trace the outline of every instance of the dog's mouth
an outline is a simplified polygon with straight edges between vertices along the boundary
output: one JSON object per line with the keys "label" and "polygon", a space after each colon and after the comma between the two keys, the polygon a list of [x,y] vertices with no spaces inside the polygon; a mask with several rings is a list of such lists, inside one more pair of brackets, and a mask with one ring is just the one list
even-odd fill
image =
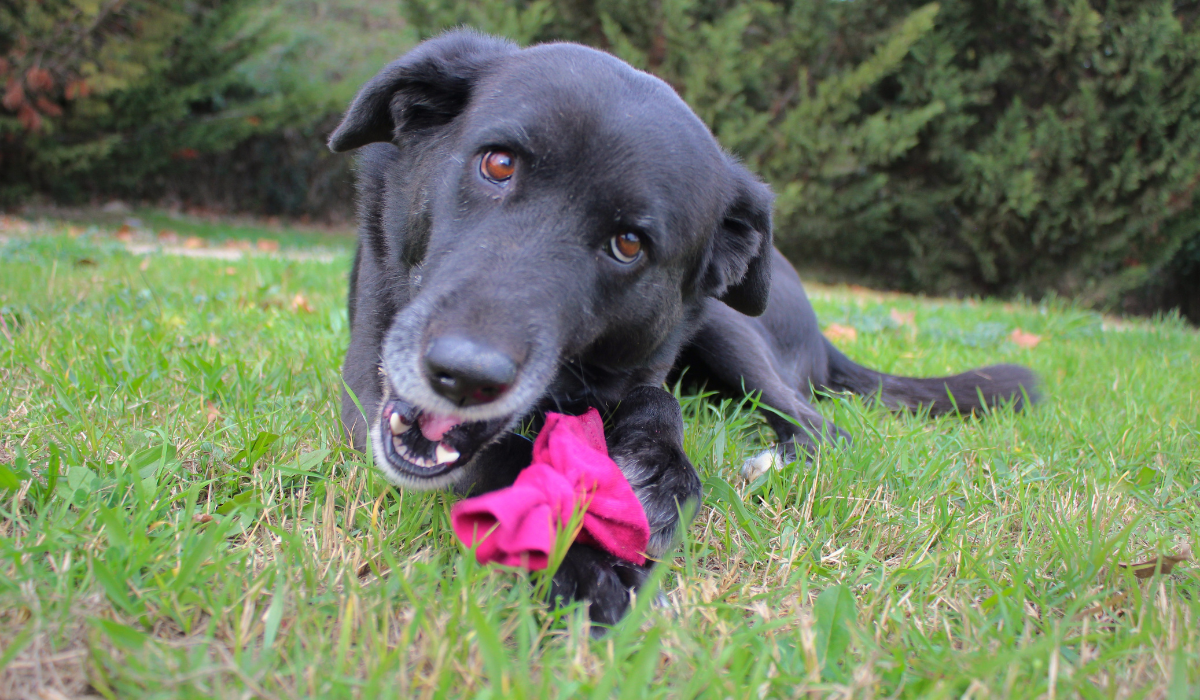
{"label": "dog's mouth", "polygon": [[417,479],[434,479],[450,473],[466,464],[504,428],[504,421],[467,421],[451,415],[442,415],[420,410],[404,401],[393,398],[385,403],[381,414],[380,433],[384,456],[390,466],[406,476]]}

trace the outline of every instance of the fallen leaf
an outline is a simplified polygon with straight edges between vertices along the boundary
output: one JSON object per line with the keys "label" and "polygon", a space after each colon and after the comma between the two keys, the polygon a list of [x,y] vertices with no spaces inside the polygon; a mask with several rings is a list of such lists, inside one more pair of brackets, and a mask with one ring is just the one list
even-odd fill
{"label": "fallen leaf", "polygon": [[1035,348],[1041,342],[1042,337],[1037,335],[1025,332],[1018,327],[1009,335],[1010,341],[1021,347],[1029,349]]}
{"label": "fallen leaf", "polygon": [[902,312],[897,309],[892,308],[889,313],[890,318],[899,325],[904,326],[912,326],[915,330],[915,311]]}
{"label": "fallen leaf", "polygon": [[1102,613],[1109,609],[1115,608],[1126,599],[1127,594],[1122,592],[1111,595],[1100,604],[1080,611],[1075,617],[1076,620],[1081,620],[1089,616]]}
{"label": "fallen leaf", "polygon": [[116,238],[123,242],[129,242],[133,240],[134,234],[134,229],[127,224],[123,224],[116,232]]}
{"label": "fallen leaf", "polygon": [[193,522],[201,524],[210,522],[214,519],[212,515],[203,513],[193,515]]}
{"label": "fallen leaf", "polygon": [[223,247],[231,249],[242,250],[249,250],[253,248],[253,246],[249,240],[241,239],[228,239],[223,243]]}
{"label": "fallen leaf", "polygon": [[1190,547],[1184,547],[1177,554],[1169,555],[1163,555],[1144,561],[1131,564],[1118,563],[1118,568],[1128,569],[1139,579],[1151,578],[1158,570],[1163,574],[1171,573],[1175,565],[1183,561],[1189,561],[1191,556]]}
{"label": "fallen leaf", "polygon": [[79,267],[92,267],[96,266],[96,262],[89,258],[83,258],[76,260],[75,265]]}
{"label": "fallen leaf", "polygon": [[225,268],[225,275],[233,276],[237,274],[237,268],[230,266]]}
{"label": "fallen leaf", "polygon": [[36,91],[46,92],[53,88],[54,84],[54,80],[52,74],[47,70],[39,66],[30,67],[26,74],[26,82],[29,87]]}
{"label": "fallen leaf", "polygon": [[277,252],[280,248],[279,242],[273,239],[259,238],[256,243],[258,250],[265,252]]}
{"label": "fallen leaf", "polygon": [[158,232],[157,237],[160,242],[167,244],[173,244],[177,243],[179,238],[178,234],[174,231],[166,229],[163,229]]}
{"label": "fallen leaf", "polygon": [[298,293],[292,300],[291,307],[293,311],[302,310],[309,313],[313,313],[313,309],[308,301],[303,295]]}
{"label": "fallen leaf", "polygon": [[219,410],[213,402],[209,401],[205,403],[207,424],[210,424],[216,421],[221,415]]}
{"label": "fallen leaf", "polygon": [[149,269],[150,263],[150,259],[148,256],[143,258],[143,259],[139,266],[139,270],[144,272]]}
{"label": "fallen leaf", "polygon": [[72,226],[68,227],[68,236],[72,238],[77,238],[83,234],[85,230],[84,228],[76,226]]}
{"label": "fallen leaf", "polygon": [[207,242],[202,238],[194,236],[186,238],[183,245],[185,249],[199,249],[207,247]]}
{"label": "fallen leaf", "polygon": [[831,323],[826,328],[824,332],[827,338],[834,341],[843,340],[847,342],[855,342],[857,338],[857,331],[854,327]]}

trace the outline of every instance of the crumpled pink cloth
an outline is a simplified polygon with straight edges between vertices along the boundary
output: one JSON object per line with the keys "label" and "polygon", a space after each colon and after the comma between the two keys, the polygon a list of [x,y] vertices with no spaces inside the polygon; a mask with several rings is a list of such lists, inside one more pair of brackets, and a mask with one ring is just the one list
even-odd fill
{"label": "crumpled pink cloth", "polygon": [[596,546],[620,558],[641,565],[645,563],[644,553],[649,539],[649,527],[645,512],[623,473],[608,455],[601,416],[594,408],[577,417],[547,412],[545,424],[534,443],[532,464],[520,473],[511,487],[463,500],[451,507],[453,532],[468,546],[476,546],[476,559],[481,563],[491,562],[535,570],[546,569],[557,532],[567,526],[577,507],[586,507],[576,541]]}

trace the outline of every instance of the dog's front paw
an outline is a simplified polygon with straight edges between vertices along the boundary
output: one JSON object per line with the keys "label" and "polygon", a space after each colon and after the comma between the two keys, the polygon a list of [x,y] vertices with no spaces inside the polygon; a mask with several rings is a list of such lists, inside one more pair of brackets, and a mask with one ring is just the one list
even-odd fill
{"label": "dog's front paw", "polygon": [[769,471],[782,468],[786,462],[781,452],[781,448],[777,446],[772,446],[744,462],[741,469],[741,476],[749,481],[753,481]]}
{"label": "dog's front paw", "polygon": [[[629,606],[632,591],[636,591],[645,581],[650,571],[649,566],[639,566],[618,558],[604,551],[583,544],[574,544],[570,548],[552,581],[551,602],[556,607],[578,600],[587,601],[589,616],[592,622],[604,625],[613,625],[623,617]],[[603,634],[603,628],[593,628],[593,634]]]}

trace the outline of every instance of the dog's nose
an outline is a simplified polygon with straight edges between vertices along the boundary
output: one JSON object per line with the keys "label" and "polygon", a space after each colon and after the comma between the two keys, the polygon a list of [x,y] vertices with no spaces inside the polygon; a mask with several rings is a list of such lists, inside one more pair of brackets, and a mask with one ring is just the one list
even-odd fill
{"label": "dog's nose", "polygon": [[517,372],[517,365],[509,356],[495,349],[461,336],[447,336],[434,339],[423,356],[428,380],[436,392],[459,406],[468,406],[491,402],[497,398],[512,384]]}

